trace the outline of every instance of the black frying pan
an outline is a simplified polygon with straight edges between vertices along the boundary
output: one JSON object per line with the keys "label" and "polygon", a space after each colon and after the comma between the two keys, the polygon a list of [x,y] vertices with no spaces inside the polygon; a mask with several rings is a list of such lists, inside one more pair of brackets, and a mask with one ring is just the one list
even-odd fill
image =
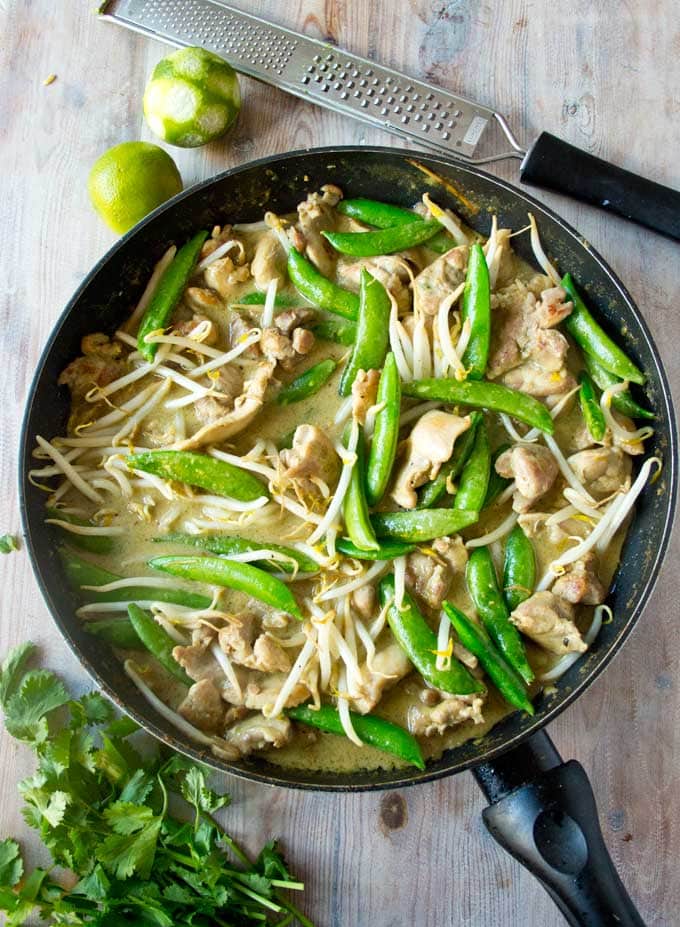
{"label": "black frying pan", "polygon": [[[658,574],[671,532],[676,496],[677,436],[667,379],[647,328],[626,290],[601,258],[557,215],[514,187],[474,168],[420,154],[417,161],[451,182],[477,209],[468,209],[443,186],[427,179],[407,155],[391,148],[345,148],[299,152],[260,160],[193,187],[159,208],[119,241],[94,268],[65,309],[40,360],[28,401],[21,443],[21,505],[27,544],[39,585],[62,635],[98,685],[141,725],[174,748],[228,773],[274,785],[323,790],[355,791],[402,787],[471,768],[491,804],[483,814],[492,835],[539,878],[572,925],[643,924],[611,864],[599,829],[593,796],[585,772],[576,761],[564,763],[542,728],[576,698],[604,668],[628,636],[642,612]],[[661,479],[641,496],[609,599],[616,620],[604,626],[588,654],[558,681],[555,694],[537,696],[533,718],[516,713],[504,719],[480,740],[472,740],[446,753],[423,772],[407,770],[338,774],[299,772],[273,766],[254,758],[230,765],[179,739],[179,733],[148,706],[106,647],[83,632],[73,612],[77,604],[56,559],[54,537],[44,525],[44,496],[26,481],[36,434],[51,437],[64,432],[68,411],[68,392],[55,386],[61,369],[78,354],[81,336],[97,330],[112,332],[138,298],[153,265],[168,246],[218,222],[259,220],[266,209],[288,213],[306,193],[329,181],[340,184],[346,194],[413,204],[429,184],[436,201],[456,209],[472,227],[488,233],[491,212],[497,212],[501,227],[524,227],[529,209],[536,215],[544,245],[560,269],[569,270],[585,287],[590,301],[647,374],[647,400],[657,413],[653,452],[665,460]],[[519,236],[513,245],[525,259],[532,260],[526,236]]]}

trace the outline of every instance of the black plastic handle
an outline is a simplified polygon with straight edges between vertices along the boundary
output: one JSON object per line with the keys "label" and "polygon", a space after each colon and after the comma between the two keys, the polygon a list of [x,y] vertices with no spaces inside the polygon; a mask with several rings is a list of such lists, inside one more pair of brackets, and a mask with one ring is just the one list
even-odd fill
{"label": "black plastic handle", "polygon": [[520,168],[520,178],[525,183],[554,190],[605,209],[676,240],[680,240],[680,192],[649,180],[596,157],[544,131],[526,154]]}
{"label": "black plastic handle", "polygon": [[491,763],[481,765],[473,770],[478,783],[492,804],[482,812],[484,821],[493,838],[540,880],[572,927],[644,927],[644,923],[624,887],[606,848],[600,828],[594,796],[585,770],[576,760],[563,763],[554,745],[546,733],[542,731]]}

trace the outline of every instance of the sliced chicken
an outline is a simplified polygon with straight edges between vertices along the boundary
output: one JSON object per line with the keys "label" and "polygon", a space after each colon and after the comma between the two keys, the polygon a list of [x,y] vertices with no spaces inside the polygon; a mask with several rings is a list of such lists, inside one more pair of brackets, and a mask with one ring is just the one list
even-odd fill
{"label": "sliced chicken", "polygon": [[268,719],[260,714],[245,719],[233,725],[225,734],[227,742],[237,747],[241,755],[244,755],[270,747],[279,748],[291,741],[293,728],[289,719],[284,717]]}
{"label": "sliced chicken", "polygon": [[631,469],[631,460],[620,448],[606,447],[598,447],[581,451],[568,457],[568,462],[576,475],[590,493],[597,498],[603,498],[620,489],[626,488],[630,485]]}
{"label": "sliced chicken", "polygon": [[214,261],[204,270],[204,279],[208,287],[217,292],[223,301],[232,301],[237,294],[242,284],[250,278],[250,267],[246,264],[235,264],[233,259],[229,255]]}
{"label": "sliced chicken", "polygon": [[334,208],[342,197],[342,191],[334,185],[329,184],[322,187],[320,193],[310,193],[305,202],[298,205],[298,225],[304,244],[305,254],[324,276],[332,277],[334,266],[333,250],[321,234],[322,231],[331,231],[335,225],[336,216]]}
{"label": "sliced chicken", "polygon": [[199,344],[205,344],[211,346],[217,342],[218,336],[218,332],[216,324],[206,316],[200,313],[194,313],[190,319],[174,321],[170,334],[186,337],[191,337],[199,326],[201,327],[202,335],[200,339],[196,339]]}
{"label": "sliced chicken", "polygon": [[353,383],[351,391],[353,403],[352,404],[352,412],[353,418],[363,426],[365,423],[367,413],[370,407],[376,404],[377,392],[380,376],[380,371],[374,369],[366,371],[359,370]]}
{"label": "sliced chicken", "polygon": [[412,670],[412,666],[403,650],[395,641],[391,640],[386,646],[378,650],[374,656],[370,667],[366,664],[361,666],[363,682],[361,688],[361,695],[351,700],[353,709],[362,714],[370,712],[380,700],[384,692],[392,687]]}
{"label": "sliced chicken", "polygon": [[542,591],[536,593],[519,605],[511,615],[511,620],[520,631],[548,651],[560,655],[572,652],[582,653],[588,649],[574,621],[574,607],[562,598],[549,591]]}
{"label": "sliced chicken", "polygon": [[[247,675],[246,683],[244,687],[244,699],[243,704],[249,709],[259,711],[269,711],[274,705],[283,685],[287,678],[287,674],[281,673],[266,674],[250,671]],[[284,707],[293,707],[308,700],[313,693],[308,685],[302,681],[295,685],[288,698]]]}
{"label": "sliced chicken", "polygon": [[212,733],[220,733],[224,730],[226,710],[218,688],[210,678],[203,678],[193,684],[189,689],[187,694],[178,707],[178,713],[193,725],[201,730]]}
{"label": "sliced chicken", "polygon": [[567,519],[556,524],[547,524],[551,513],[537,512],[532,512],[519,515],[518,522],[528,537],[543,541],[555,547],[562,545],[571,537],[584,537],[591,530],[589,525],[583,521],[572,518]]}
{"label": "sliced chicken", "polygon": [[263,329],[259,343],[261,352],[268,360],[278,364],[283,370],[290,371],[301,358],[309,353],[313,347],[315,340],[312,332],[302,328],[295,328],[290,337],[275,327]]}
{"label": "sliced chicken", "polygon": [[596,605],[604,602],[606,595],[606,590],[597,573],[598,563],[596,554],[591,551],[582,558],[569,565],[567,571],[558,577],[552,588],[554,594],[573,604],[581,603],[591,605]]}
{"label": "sliced chicken", "polygon": [[217,395],[206,396],[196,401],[194,407],[197,418],[204,424],[210,424],[220,419],[233,408],[236,400],[243,392],[243,377],[240,369],[234,365],[228,365],[220,368],[217,379],[211,382],[211,386],[215,390]]}
{"label": "sliced chicken", "polygon": [[355,590],[351,594],[351,599],[352,605],[363,620],[369,620],[374,616],[376,609],[376,596],[375,587],[371,585],[365,585]]}
{"label": "sliced chicken", "polygon": [[452,537],[444,537],[436,539],[432,542],[432,548],[438,556],[450,566],[454,573],[459,572],[464,572],[468,559],[468,553],[461,535],[456,535]]}
{"label": "sliced chicken", "polygon": [[87,393],[95,387],[103,387],[122,376],[127,371],[121,344],[116,341],[111,341],[103,332],[84,336],[81,342],[82,355],[71,362],[61,373],[58,380],[59,385],[67,385],[74,402],[84,398]]}
{"label": "sliced chicken", "polygon": [[417,503],[416,488],[437,476],[442,464],[450,459],[456,439],[470,427],[470,416],[463,417],[437,410],[433,410],[426,413],[418,420],[405,444],[405,452],[404,459],[398,470],[391,496],[397,504],[407,509],[414,509]]}
{"label": "sliced chicken", "polygon": [[317,314],[314,310],[303,307],[287,309],[280,313],[275,317],[274,324],[277,329],[284,334],[289,336],[297,329],[315,320]]}
{"label": "sliced chicken", "polygon": [[443,299],[457,288],[465,279],[469,253],[469,248],[466,244],[454,248],[437,258],[416,276],[414,282],[414,307],[429,316],[435,316]]}
{"label": "sliced chicken", "polygon": [[411,276],[404,257],[396,255],[384,255],[371,258],[365,258],[358,261],[350,262],[341,258],[338,262],[336,273],[337,282],[345,288],[359,291],[361,270],[365,268],[374,277],[382,283],[385,288],[394,298],[400,313],[408,311],[411,301],[411,295],[409,287]]}
{"label": "sliced chicken", "polygon": [[319,492],[319,480],[332,491],[336,486],[340,473],[341,462],[333,444],[324,432],[316,426],[308,424],[301,424],[294,433],[292,448],[281,450],[279,458],[283,471],[282,475],[284,480],[296,480],[305,491]]}
{"label": "sliced chicken", "polygon": [[218,312],[223,310],[224,305],[222,299],[211,289],[194,286],[188,286],[183,293],[183,301],[191,310],[201,313],[208,311]]}
{"label": "sliced chicken", "polygon": [[287,281],[287,255],[277,235],[272,232],[265,232],[259,237],[256,246],[250,269],[257,289],[264,291],[272,280],[276,280],[278,287],[282,287]]}
{"label": "sliced chicken", "polygon": [[408,710],[408,729],[413,735],[428,737],[438,734],[443,734],[447,729],[456,725],[471,721],[475,724],[483,723],[482,709],[484,700],[484,695],[463,695],[451,696],[441,692],[444,697],[439,703],[432,706],[425,704],[412,704]]}
{"label": "sliced chicken", "polygon": [[440,538],[433,542],[431,550],[435,555],[417,550],[408,555],[406,563],[406,582],[408,587],[431,608],[439,609],[447,596],[455,573],[464,572],[468,557],[467,551],[460,535],[453,538]]}
{"label": "sliced chicken", "polygon": [[541,445],[526,445],[518,444],[504,452],[496,461],[495,468],[500,476],[515,480],[517,488],[513,496],[513,509],[520,513],[525,513],[551,488],[559,472],[558,464],[550,451]]}
{"label": "sliced chicken", "polygon": [[264,672],[288,672],[291,668],[291,661],[285,649],[272,637],[267,633],[260,633],[260,623],[257,616],[244,612],[236,616],[234,621],[229,623],[218,632],[218,642],[222,650],[237,664]]}

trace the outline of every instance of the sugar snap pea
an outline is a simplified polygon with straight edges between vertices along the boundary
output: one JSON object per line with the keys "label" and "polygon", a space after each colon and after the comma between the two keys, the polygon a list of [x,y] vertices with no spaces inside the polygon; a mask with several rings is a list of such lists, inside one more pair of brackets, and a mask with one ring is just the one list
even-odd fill
{"label": "sugar snap pea", "polygon": [[483,508],[487,508],[491,506],[512,481],[510,478],[502,477],[498,474],[495,468],[495,464],[498,459],[511,445],[508,443],[504,443],[497,448],[493,453],[491,459],[490,473],[486,496],[484,502]]}
{"label": "sugar snap pea", "polygon": [[286,612],[303,621],[303,616],[291,591],[281,580],[262,570],[249,564],[217,557],[197,556],[167,556],[152,559],[147,563],[151,568],[188,580],[226,587],[245,593],[275,608]]}
{"label": "sugar snap pea", "polygon": [[190,278],[202,247],[208,234],[205,230],[195,235],[179,249],[161,277],[145,311],[140,324],[137,337],[137,348],[146,360],[152,361],[159,346],[155,343],[149,344],[145,343],[145,337],[155,331],[165,328]]}
{"label": "sugar snap pea", "polygon": [[518,420],[552,435],[554,428],[554,423],[545,405],[535,398],[497,383],[483,381],[467,380],[460,382],[454,379],[440,378],[417,380],[403,385],[402,390],[405,395],[422,399],[453,403],[487,409],[494,412],[503,412]]}
{"label": "sugar snap pea", "polygon": [[[272,550],[296,562],[302,572],[318,573],[319,565],[313,560],[295,549],[271,543],[262,543],[227,534],[218,533],[206,534],[197,534],[175,533],[153,538],[153,542],[180,544],[193,547],[219,555],[225,556],[260,550]],[[259,568],[271,571],[294,572],[294,566],[288,562],[275,560],[271,562],[265,561],[258,561]]]}
{"label": "sugar snap pea", "polygon": [[366,474],[366,493],[368,504],[374,506],[381,500],[387,488],[396,456],[399,434],[401,395],[401,384],[395,356],[391,352],[387,354],[377,390],[377,404],[382,407],[376,416],[373,434],[368,455]]}
{"label": "sugar snap pea", "polygon": [[322,231],[322,234],[337,251],[344,254],[357,257],[369,257],[394,253],[422,244],[435,235],[441,228],[441,224],[435,220],[429,220],[404,224],[367,232],[334,232]]}
{"label": "sugar snap pea", "polygon": [[[451,694],[468,694],[484,690],[482,684],[470,674],[466,667],[455,658],[451,657],[449,668],[444,670],[436,669],[437,636],[427,623],[410,594],[405,593],[402,607],[398,608],[393,604],[387,609],[387,619],[395,638],[414,666],[425,680],[437,688]],[[395,593],[394,576],[384,576],[379,585],[379,598],[382,608],[393,602]]]}
{"label": "sugar snap pea", "polygon": [[355,320],[358,314],[359,306],[359,298],[357,294],[344,289],[321,274],[314,265],[295,248],[291,248],[288,257],[288,273],[291,281],[300,294],[310,302],[327,311],[351,320]]}
{"label": "sugar snap pea", "polygon": [[420,509],[409,511],[375,513],[370,517],[377,539],[390,538],[407,542],[418,543],[454,534],[476,522],[479,517],[479,512],[451,509]]}
{"label": "sugar snap pea", "polygon": [[360,300],[357,324],[356,340],[343,372],[339,386],[340,395],[348,396],[358,372],[382,368],[389,343],[389,318],[391,305],[389,297],[382,283],[362,267],[360,278]]}
{"label": "sugar snap pea", "polygon": [[269,495],[267,487],[251,473],[229,463],[205,454],[186,451],[156,450],[132,454],[126,457],[127,466],[131,469],[150,473],[165,479],[180,481],[206,490],[210,492],[248,502]]}
{"label": "sugar snap pea", "polygon": [[565,320],[565,327],[584,352],[594,355],[601,366],[622,379],[641,384],[645,382],[645,375],[624,352],[606,333],[595,319],[581,297],[571,276],[568,272],[560,283],[573,303],[573,311]]}
{"label": "sugar snap pea", "polygon": [[173,639],[154,619],[151,615],[134,604],[129,604],[128,609],[128,618],[143,645],[171,675],[187,686],[191,686],[193,681],[173,657],[172,651],[176,643]]}
{"label": "sugar snap pea", "polygon": [[[629,389],[612,395],[611,404],[617,411],[632,418],[655,419],[654,413],[640,405],[633,397]],[[603,391],[607,388],[622,383],[621,379],[604,368],[593,355],[583,352],[583,359],[586,367],[596,385]]]}
{"label": "sugar snap pea", "polygon": [[337,363],[330,357],[310,367],[282,389],[277,396],[277,404],[286,405],[298,402],[311,396],[318,392],[333,374]]}
{"label": "sugar snap pea", "polygon": [[503,580],[503,593],[508,610],[512,612],[524,601],[531,596],[534,590],[536,566],[533,544],[520,525],[516,524],[508,536],[505,549]]}
{"label": "sugar snap pea", "polygon": [[528,696],[525,684],[522,679],[498,651],[482,627],[473,623],[467,616],[446,600],[442,605],[463,646],[478,659],[482,667],[506,701],[530,715],[534,715],[534,709]]}
{"label": "sugar snap pea", "polygon": [[[355,198],[341,201],[336,207],[337,211],[347,216],[354,218],[367,225],[382,229],[414,222],[424,221],[422,216],[412,210],[392,204],[364,198]],[[426,247],[439,253],[444,253],[454,247],[455,243],[446,229],[442,228],[437,234],[427,240]]]}
{"label": "sugar snap pea", "polygon": [[419,494],[418,508],[431,508],[448,492],[448,488],[459,476],[472,450],[474,444],[476,429],[483,421],[483,414],[475,411],[470,414],[471,423],[469,428],[456,440],[450,460],[443,464],[437,476],[423,487]]}
{"label": "sugar snap pea", "polygon": [[519,633],[510,620],[508,609],[499,589],[495,569],[491,555],[487,547],[480,547],[473,550],[466,567],[466,580],[469,592],[476,609],[485,627],[497,646],[511,665],[528,684],[533,680],[534,674],[528,663],[523,643]]}
{"label": "sugar snap pea", "polygon": [[588,431],[594,441],[602,441],[606,431],[606,421],[595,392],[593,381],[586,370],[580,372],[578,379],[580,386],[578,395],[580,408]]}
{"label": "sugar snap pea", "polygon": [[316,338],[329,341],[347,346],[353,346],[356,340],[356,323],[347,319],[325,319],[314,325],[311,328]]}
{"label": "sugar snap pea", "polygon": [[470,326],[469,340],[461,362],[468,371],[468,377],[474,379],[482,379],[486,371],[490,345],[491,325],[490,280],[486,258],[480,244],[475,242],[471,247],[467,270],[466,280],[461,302],[461,317],[463,322],[468,321]]}
{"label": "sugar snap pea", "polygon": [[454,497],[454,508],[466,510],[481,511],[485,501],[489,483],[491,463],[491,454],[486,426],[482,420],[475,431],[473,447],[462,470],[457,491]]}
{"label": "sugar snap pea", "polygon": [[[239,298],[234,304],[230,305],[230,308],[242,305],[245,306],[251,306],[264,305],[267,296],[266,292],[253,291]],[[276,292],[274,299],[274,304],[275,308],[285,308],[298,306],[300,301],[290,294]]]}
{"label": "sugar snap pea", "polygon": [[[54,526],[59,530],[63,537],[69,543],[82,549],[97,554],[105,554],[111,552],[114,548],[115,542],[113,537],[104,535],[84,535],[69,531],[59,526]],[[57,519],[78,526],[94,526],[91,521],[65,512],[60,509],[48,507],[46,511],[49,519]]]}
{"label": "sugar snap pea", "polygon": [[72,587],[76,590],[89,602],[159,601],[182,605],[194,609],[208,609],[212,601],[210,597],[179,588],[175,589],[151,586],[127,586],[112,590],[102,591],[95,589],[81,590],[83,586],[104,586],[125,578],[87,560],[64,548],[59,548],[58,552],[68,580]]}
{"label": "sugar snap pea", "polygon": [[357,547],[349,538],[337,538],[336,543],[336,550],[346,556],[361,560],[392,560],[396,557],[407,555],[416,549],[416,545],[398,541],[388,540],[381,540],[375,549],[367,550]]}
{"label": "sugar snap pea", "polygon": [[[343,515],[347,532],[352,542],[359,548],[363,550],[377,550],[379,546],[370,520],[365,491],[365,443],[363,428],[359,427],[359,434],[356,452],[357,458],[351,473],[350,482],[343,503]],[[344,443],[347,444],[347,433],[351,426],[347,426]]]}
{"label": "sugar snap pea", "polygon": [[86,632],[113,646],[123,649],[144,649],[142,642],[129,619],[117,618],[109,618],[86,622],[83,626]]}
{"label": "sugar snap pea", "polygon": [[[425,762],[418,742],[407,730],[374,715],[362,715],[350,711],[350,719],[355,732],[363,742],[380,750],[405,760],[421,770],[425,769]],[[345,733],[338,711],[330,706],[324,705],[317,709],[306,704],[285,710],[286,715],[295,721],[329,733],[341,735]]]}

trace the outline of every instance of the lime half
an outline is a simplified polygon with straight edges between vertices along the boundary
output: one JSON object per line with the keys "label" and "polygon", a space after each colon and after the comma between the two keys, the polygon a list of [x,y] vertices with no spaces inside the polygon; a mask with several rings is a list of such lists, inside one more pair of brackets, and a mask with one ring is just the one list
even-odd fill
{"label": "lime half", "polygon": [[165,57],[156,66],[144,93],[144,111],[147,123],[156,136],[170,144],[182,147],[199,147],[223,135],[235,121],[241,106],[240,90],[237,76],[233,68],[220,57],[199,47],[189,47],[175,52]]}

